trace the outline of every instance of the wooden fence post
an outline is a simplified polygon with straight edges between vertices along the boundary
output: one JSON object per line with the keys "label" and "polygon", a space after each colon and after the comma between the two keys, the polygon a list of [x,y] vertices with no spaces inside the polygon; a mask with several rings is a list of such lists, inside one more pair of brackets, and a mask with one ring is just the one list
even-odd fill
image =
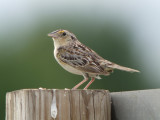
{"label": "wooden fence post", "polygon": [[55,90],[47,89],[22,89],[24,90],[19,90],[11,92],[8,92],[6,96],[6,120],[111,120],[111,105],[109,91],[105,90],[65,90],[53,89]]}

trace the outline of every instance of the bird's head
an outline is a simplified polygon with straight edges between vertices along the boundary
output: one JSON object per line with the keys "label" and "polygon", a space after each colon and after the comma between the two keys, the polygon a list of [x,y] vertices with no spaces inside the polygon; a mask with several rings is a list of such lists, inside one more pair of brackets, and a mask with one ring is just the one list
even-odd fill
{"label": "bird's head", "polygon": [[61,46],[66,45],[69,43],[73,42],[78,39],[76,37],[73,33],[72,33],[66,30],[60,29],[55,31],[54,31],[48,34],[48,36],[52,37],[53,41],[54,41],[55,45]]}

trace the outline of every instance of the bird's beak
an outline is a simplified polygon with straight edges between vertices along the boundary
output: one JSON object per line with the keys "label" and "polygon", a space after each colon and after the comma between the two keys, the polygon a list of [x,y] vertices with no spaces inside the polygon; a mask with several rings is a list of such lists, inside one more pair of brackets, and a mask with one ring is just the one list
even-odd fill
{"label": "bird's beak", "polygon": [[50,37],[56,37],[55,32],[52,32],[47,35]]}

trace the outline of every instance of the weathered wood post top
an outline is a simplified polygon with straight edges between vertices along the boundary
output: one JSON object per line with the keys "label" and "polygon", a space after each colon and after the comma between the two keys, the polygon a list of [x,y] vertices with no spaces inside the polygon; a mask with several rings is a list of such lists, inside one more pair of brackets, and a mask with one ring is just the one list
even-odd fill
{"label": "weathered wood post top", "polygon": [[21,90],[14,91],[12,92],[8,92],[6,96],[6,120],[111,120],[111,102],[110,98],[109,91],[105,90],[72,90],[50,89],[23,89]]}

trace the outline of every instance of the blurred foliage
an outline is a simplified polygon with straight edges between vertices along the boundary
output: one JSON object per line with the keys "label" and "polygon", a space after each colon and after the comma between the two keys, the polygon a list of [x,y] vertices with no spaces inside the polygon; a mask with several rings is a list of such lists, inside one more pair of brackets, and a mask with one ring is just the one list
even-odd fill
{"label": "blurred foliage", "polygon": [[[51,38],[46,35],[54,30],[62,28],[62,29],[66,29],[74,33],[80,41],[94,50],[99,54],[105,58],[118,64],[129,67],[137,69],[144,72],[138,74],[136,73],[132,74],[116,70],[113,74],[107,77],[102,76],[103,80],[97,80],[91,85],[90,89],[107,89],[111,91],[117,91],[136,90],[141,89],[156,88],[144,81],[148,79],[146,76],[150,76],[140,65],[143,61],[138,60],[140,54],[136,53],[136,49],[132,44],[133,37],[131,32],[127,25],[122,22],[118,19],[113,19],[109,20],[102,18],[96,18],[93,12],[92,16],[83,15],[83,11],[79,13],[73,12],[71,15],[66,12],[58,14],[58,10],[52,13],[52,9],[48,16],[44,14],[35,14],[40,8],[35,8],[35,6],[31,6],[31,8],[34,7],[31,11],[35,12],[34,18],[28,18],[31,19],[27,22],[20,19],[21,15],[16,19],[13,14],[14,21],[8,19],[8,27],[7,25],[1,28],[2,35],[0,37],[1,41],[0,48],[0,96],[0,113],[3,115],[0,115],[0,119],[4,119],[5,101],[5,96],[6,92],[8,92],[19,89],[44,87],[45,88],[56,88],[58,89],[71,88],[78,83],[83,79],[83,77],[71,74],[64,70],[55,60],[53,56],[53,42]],[[51,9],[45,5],[43,9]],[[79,88],[82,88],[86,85],[83,85]],[[27,23],[25,25],[21,23]]]}

